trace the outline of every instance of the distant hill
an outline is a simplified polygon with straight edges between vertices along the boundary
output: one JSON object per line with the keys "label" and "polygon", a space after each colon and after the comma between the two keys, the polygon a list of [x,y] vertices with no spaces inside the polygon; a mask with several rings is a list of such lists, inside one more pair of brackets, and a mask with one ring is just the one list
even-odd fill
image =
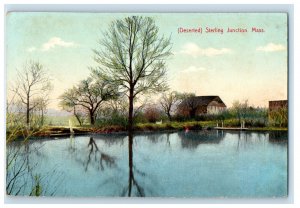
{"label": "distant hill", "polygon": [[61,117],[62,116],[70,116],[74,115],[70,112],[65,111],[61,110],[56,110],[58,109],[49,108],[51,109],[47,109],[47,113],[45,114],[48,116],[52,116],[50,117],[55,116],[53,117],[57,116]]}

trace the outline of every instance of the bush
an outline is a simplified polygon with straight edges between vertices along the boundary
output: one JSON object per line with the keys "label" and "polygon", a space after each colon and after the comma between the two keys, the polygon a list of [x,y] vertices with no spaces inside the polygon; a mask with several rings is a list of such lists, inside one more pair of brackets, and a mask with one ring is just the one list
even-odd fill
{"label": "bush", "polygon": [[149,122],[151,123],[155,123],[157,121],[161,119],[161,114],[162,114],[158,108],[154,106],[149,106],[149,107],[145,109],[144,114],[145,119]]}
{"label": "bush", "polygon": [[118,126],[125,127],[128,125],[128,121],[126,116],[121,115],[117,113],[112,113],[110,117],[102,118],[97,119],[95,123],[95,126],[101,127],[106,126],[114,125]]}

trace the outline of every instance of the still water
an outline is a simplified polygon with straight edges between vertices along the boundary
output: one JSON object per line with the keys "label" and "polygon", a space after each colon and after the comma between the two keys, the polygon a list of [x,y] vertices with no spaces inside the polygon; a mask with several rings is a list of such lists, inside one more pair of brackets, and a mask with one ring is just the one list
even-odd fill
{"label": "still water", "polygon": [[[38,184],[40,195],[51,196],[73,196],[80,197],[113,196],[178,197],[287,197],[287,153],[288,147],[287,132],[271,132],[265,133],[249,132],[191,131],[190,132],[156,133],[129,135],[123,134],[74,136],[70,138],[42,139],[31,140],[26,144],[16,142],[7,146],[7,155],[8,161],[12,161],[7,172],[7,192],[12,195],[29,195],[36,192]],[[21,172],[12,180],[18,171]]]}

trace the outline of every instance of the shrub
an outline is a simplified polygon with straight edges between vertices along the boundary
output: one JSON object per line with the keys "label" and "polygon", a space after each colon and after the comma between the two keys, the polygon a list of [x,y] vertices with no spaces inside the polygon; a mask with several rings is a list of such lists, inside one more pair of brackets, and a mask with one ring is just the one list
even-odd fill
{"label": "shrub", "polygon": [[280,127],[287,127],[288,125],[288,112],[287,108],[280,108],[276,110],[274,110],[269,112],[269,122],[271,126]]}

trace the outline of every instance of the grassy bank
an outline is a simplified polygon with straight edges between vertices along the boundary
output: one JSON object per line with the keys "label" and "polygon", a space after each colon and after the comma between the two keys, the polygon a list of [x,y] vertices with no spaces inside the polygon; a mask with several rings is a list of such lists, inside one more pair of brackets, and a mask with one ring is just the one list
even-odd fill
{"label": "grassy bank", "polygon": [[253,128],[249,128],[248,130],[255,131],[286,131],[289,129],[286,127],[251,127]]}
{"label": "grassy bank", "polygon": [[[191,130],[209,130],[213,129],[217,125],[216,121],[188,121],[186,122],[168,122],[159,124],[157,123],[139,123],[135,125],[134,130],[138,132],[161,131],[165,131],[170,130],[174,131]],[[79,134],[98,133],[107,133],[122,132],[126,132],[126,128],[122,126],[114,125],[108,125],[106,126],[99,127],[95,126],[89,126],[73,127],[74,134],[79,135]],[[34,132],[29,135],[34,136],[40,136],[44,137],[53,136],[65,136],[70,135],[70,128],[67,126],[46,126],[42,128],[34,130]],[[288,129],[285,127],[257,127],[248,127],[248,131],[285,131]],[[236,126],[231,126],[232,120],[226,121],[226,119],[223,123],[224,127],[238,127]],[[25,130],[24,131],[20,131],[18,136],[22,136],[26,135]],[[7,130],[7,135],[11,133]],[[221,124],[219,121],[219,127]],[[16,132],[13,133],[16,134]]]}

